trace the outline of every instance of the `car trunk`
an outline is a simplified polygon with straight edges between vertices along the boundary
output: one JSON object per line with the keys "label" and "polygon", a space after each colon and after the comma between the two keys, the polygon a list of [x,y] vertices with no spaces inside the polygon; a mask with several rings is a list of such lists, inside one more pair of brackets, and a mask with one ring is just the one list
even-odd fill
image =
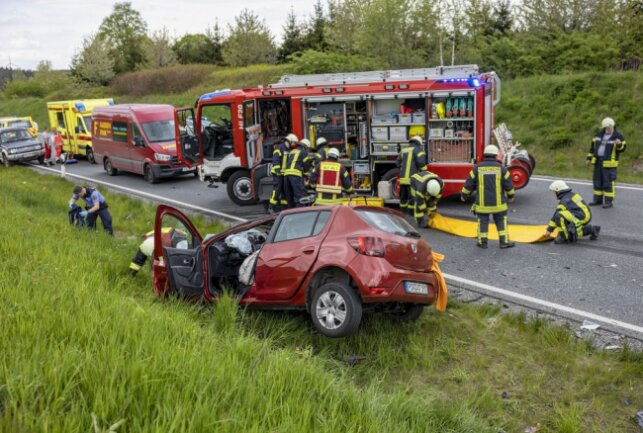
{"label": "car trunk", "polygon": [[419,272],[430,272],[432,263],[431,249],[426,241],[419,239],[409,237],[395,236],[396,240],[385,240],[385,259],[392,265],[397,268]]}

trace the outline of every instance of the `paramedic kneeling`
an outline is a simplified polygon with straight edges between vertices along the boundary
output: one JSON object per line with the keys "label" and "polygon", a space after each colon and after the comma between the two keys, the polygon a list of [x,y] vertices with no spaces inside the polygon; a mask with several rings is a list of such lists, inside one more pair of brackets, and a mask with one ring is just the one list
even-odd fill
{"label": "paramedic kneeling", "polygon": [[101,222],[106,232],[113,236],[112,221],[111,215],[108,209],[108,205],[105,199],[97,190],[76,185],[74,188],[72,197],[69,202],[70,208],[79,198],[84,200],[85,204],[85,210],[81,212],[81,216],[86,217],[87,221],[87,227],[91,229],[96,229],[96,221],[99,216],[101,218]]}

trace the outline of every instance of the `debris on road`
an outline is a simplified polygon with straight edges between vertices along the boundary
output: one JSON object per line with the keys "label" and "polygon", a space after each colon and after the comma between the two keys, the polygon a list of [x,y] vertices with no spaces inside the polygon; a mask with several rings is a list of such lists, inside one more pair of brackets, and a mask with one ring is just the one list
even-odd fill
{"label": "debris on road", "polygon": [[601,326],[600,325],[587,320],[584,320],[581,326],[581,329],[586,330],[595,330],[599,328]]}

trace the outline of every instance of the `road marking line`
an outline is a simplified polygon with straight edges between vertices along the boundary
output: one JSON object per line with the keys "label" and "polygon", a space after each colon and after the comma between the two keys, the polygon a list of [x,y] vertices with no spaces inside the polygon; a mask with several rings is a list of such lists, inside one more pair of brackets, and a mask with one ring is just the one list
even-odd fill
{"label": "road marking line", "polygon": [[[583,181],[565,180],[566,183],[573,184],[589,186],[593,186],[593,182]],[[618,189],[632,190],[639,191],[643,191],[643,187],[636,187],[620,185],[617,184],[616,187]],[[540,181],[551,182],[557,178],[544,178],[532,176],[531,179]]]}
{"label": "road marking line", "polygon": [[209,209],[175,200],[165,197],[137,190],[126,187],[103,181],[98,180],[80,175],[75,174],[65,171],[64,176],[60,170],[45,167],[41,167],[31,163],[31,166],[39,169],[48,171],[59,174],[63,177],[71,177],[106,186],[115,189],[124,191],[134,195],[148,198],[162,202],[197,211],[224,218],[243,223],[248,222],[249,220],[221,212],[215,211]]}
{"label": "road marking line", "polygon": [[443,273],[445,279],[469,285],[492,293],[546,307],[555,310],[561,311],[589,319],[616,327],[636,332],[643,335],[643,327],[613,319],[592,313],[533,297],[514,292],[453,275]]}

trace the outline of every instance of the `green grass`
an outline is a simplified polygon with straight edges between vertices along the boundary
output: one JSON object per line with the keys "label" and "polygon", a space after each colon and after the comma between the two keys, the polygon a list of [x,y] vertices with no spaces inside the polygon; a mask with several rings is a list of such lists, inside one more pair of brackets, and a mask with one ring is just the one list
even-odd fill
{"label": "green grass", "polygon": [[[66,222],[66,204],[73,186],[57,177],[37,175],[26,168],[0,169],[0,320],[0,431],[63,432],[106,431],[110,425],[123,422],[116,431],[147,432],[410,432],[522,432],[527,425],[542,424],[542,432],[637,432],[632,416],[643,404],[643,355],[635,352],[607,353],[593,349],[591,344],[575,341],[568,330],[520,315],[506,315],[498,307],[451,303],[446,314],[429,309],[417,324],[395,325],[380,315],[367,315],[357,336],[333,341],[310,332],[310,322],[303,313],[244,311],[227,297],[213,307],[155,298],[149,273],[142,271],[132,280],[126,270],[142,236],[152,226],[154,207],[119,195],[106,193],[113,216],[116,237],[72,228]],[[221,228],[215,222],[197,218],[196,224],[206,233]],[[356,356],[366,358],[352,365]]]}

